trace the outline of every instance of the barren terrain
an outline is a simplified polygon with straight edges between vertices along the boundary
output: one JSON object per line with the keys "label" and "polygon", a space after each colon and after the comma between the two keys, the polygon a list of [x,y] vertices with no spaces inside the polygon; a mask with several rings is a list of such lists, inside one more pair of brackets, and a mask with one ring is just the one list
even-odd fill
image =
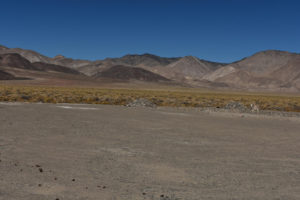
{"label": "barren terrain", "polygon": [[97,105],[6,103],[0,103],[0,200],[66,200],[101,199],[113,200],[146,199],[152,200],[181,199],[193,200],[204,199],[242,199],[246,200],[287,199],[300,199],[300,118],[285,117],[281,118],[262,115],[200,112],[193,109],[163,108],[159,107],[155,109],[147,108]]}

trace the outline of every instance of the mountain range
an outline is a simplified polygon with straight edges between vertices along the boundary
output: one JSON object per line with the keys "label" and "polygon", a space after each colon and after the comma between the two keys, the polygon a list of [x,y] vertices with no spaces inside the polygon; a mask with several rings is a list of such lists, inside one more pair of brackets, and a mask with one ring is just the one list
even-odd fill
{"label": "mountain range", "polygon": [[118,58],[107,58],[103,60],[90,61],[67,58],[61,55],[51,58],[31,50],[27,50],[19,48],[8,48],[4,46],[0,46],[0,79],[4,80],[21,79],[31,79],[31,81],[43,78],[47,79],[55,77],[63,80],[65,78],[69,80],[83,80],[94,81],[98,83],[102,80],[119,81],[155,82],[161,84],[181,84],[185,86],[195,87],[218,88],[238,90],[257,91],[271,91],[300,92],[300,54],[276,50],[268,50],[259,52],[255,54],[232,63],[221,63],[208,61],[192,56],[165,58],[150,54],[135,55],[128,55]]}

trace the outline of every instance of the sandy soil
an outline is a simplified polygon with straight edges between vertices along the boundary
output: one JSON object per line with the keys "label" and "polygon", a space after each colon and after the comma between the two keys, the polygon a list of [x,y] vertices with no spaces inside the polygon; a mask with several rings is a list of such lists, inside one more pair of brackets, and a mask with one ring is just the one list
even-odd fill
{"label": "sandy soil", "polygon": [[300,121],[296,118],[277,118],[264,116],[223,113],[214,113],[168,108],[131,108],[116,106],[93,105],[41,104],[0,104],[0,200],[84,200],[88,199],[127,200],[143,199],[148,200],[184,199],[191,200],[202,199],[235,200],[300,199]]}

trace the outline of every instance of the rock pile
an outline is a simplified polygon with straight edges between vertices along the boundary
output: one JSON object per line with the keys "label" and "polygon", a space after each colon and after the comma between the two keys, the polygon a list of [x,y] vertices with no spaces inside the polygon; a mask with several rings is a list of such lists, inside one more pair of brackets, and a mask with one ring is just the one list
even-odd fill
{"label": "rock pile", "polygon": [[235,112],[259,112],[259,107],[255,104],[251,104],[249,109],[248,107],[247,107],[243,104],[239,102],[229,102],[224,108],[224,109],[229,110]]}
{"label": "rock pile", "polygon": [[224,109],[236,112],[248,112],[249,110],[248,108],[241,103],[239,102],[229,102],[224,108]]}
{"label": "rock pile", "polygon": [[142,98],[138,99],[137,99],[131,102],[126,105],[128,107],[151,107],[153,108],[157,106],[152,102],[146,99]]}
{"label": "rock pile", "polygon": [[259,112],[260,111],[259,106],[255,104],[251,104],[251,112]]}

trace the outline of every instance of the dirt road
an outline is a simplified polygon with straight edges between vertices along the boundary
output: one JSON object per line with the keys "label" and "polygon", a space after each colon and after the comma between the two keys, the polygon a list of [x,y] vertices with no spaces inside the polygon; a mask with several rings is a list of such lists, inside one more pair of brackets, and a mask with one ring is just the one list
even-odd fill
{"label": "dirt road", "polygon": [[247,115],[197,112],[192,110],[188,111],[166,108],[131,108],[116,106],[89,105],[21,104],[0,104],[0,200],[7,200],[111,200],[133,200],[137,199],[156,200],[178,199],[195,200],[203,199],[232,200],[300,199],[300,120],[289,118],[280,119],[265,117],[252,117]]}

